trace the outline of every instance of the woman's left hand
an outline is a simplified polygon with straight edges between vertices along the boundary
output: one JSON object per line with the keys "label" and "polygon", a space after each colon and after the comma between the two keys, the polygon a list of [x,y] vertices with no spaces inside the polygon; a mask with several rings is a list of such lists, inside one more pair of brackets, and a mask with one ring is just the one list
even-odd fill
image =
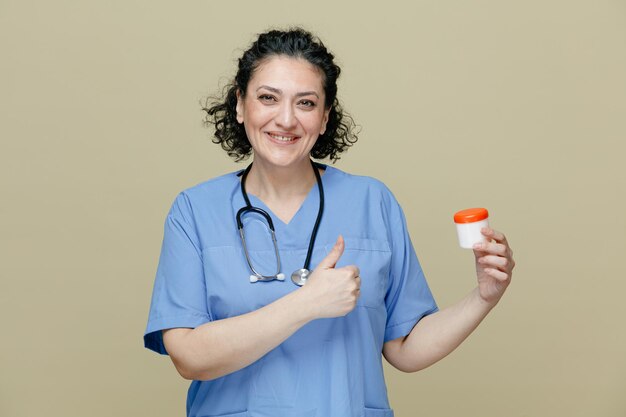
{"label": "woman's left hand", "polygon": [[489,304],[495,305],[501,298],[510,283],[515,262],[513,258],[513,252],[510,247],[504,234],[493,229],[489,228],[482,228],[481,233],[492,241],[479,243],[473,246],[475,258],[479,292],[482,299]]}

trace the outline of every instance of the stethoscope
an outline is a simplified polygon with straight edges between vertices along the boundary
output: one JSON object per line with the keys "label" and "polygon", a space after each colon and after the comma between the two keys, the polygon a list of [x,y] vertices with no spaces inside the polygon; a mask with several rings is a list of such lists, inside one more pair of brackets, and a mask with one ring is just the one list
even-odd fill
{"label": "stethoscope", "polygon": [[[267,212],[260,208],[252,206],[245,189],[245,180],[253,164],[250,164],[243,173],[241,179],[241,192],[247,205],[238,210],[236,217],[237,224],[246,260],[250,269],[253,273],[250,277],[250,282],[279,280],[284,281],[286,276],[280,272],[281,268],[280,256],[275,233],[273,222],[270,216]],[[273,275],[264,275],[258,272],[254,267],[251,261],[246,244],[244,229],[242,219],[242,215],[249,212],[257,213],[265,219],[270,230],[276,257],[276,273]],[[292,282],[300,287],[305,284],[310,273],[309,266],[316,237],[323,212],[324,206],[324,193],[321,178],[317,168],[323,168],[323,165],[315,163],[311,159],[311,163],[315,174],[319,192],[319,207],[317,217],[312,232],[305,261],[303,268],[294,271],[291,276]]]}

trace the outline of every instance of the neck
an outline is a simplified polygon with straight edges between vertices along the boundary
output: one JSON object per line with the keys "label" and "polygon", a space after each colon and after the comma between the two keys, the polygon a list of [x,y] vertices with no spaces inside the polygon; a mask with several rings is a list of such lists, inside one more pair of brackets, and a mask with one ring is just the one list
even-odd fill
{"label": "neck", "polygon": [[269,166],[258,160],[254,161],[246,181],[246,188],[250,194],[252,194],[265,201],[279,200],[284,201],[291,198],[301,196],[306,196],[316,182],[316,178],[312,168],[310,160],[306,159],[296,166],[283,167]]}

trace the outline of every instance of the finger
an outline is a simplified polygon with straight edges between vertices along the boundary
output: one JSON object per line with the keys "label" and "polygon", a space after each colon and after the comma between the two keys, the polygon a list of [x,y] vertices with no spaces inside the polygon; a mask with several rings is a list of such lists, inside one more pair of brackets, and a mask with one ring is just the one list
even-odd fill
{"label": "finger", "polygon": [[339,269],[347,271],[349,273],[350,277],[355,278],[359,276],[360,275],[360,271],[358,267],[354,265],[347,265]]}
{"label": "finger", "polygon": [[360,277],[358,275],[355,280],[356,291],[360,291],[361,285]]}
{"label": "finger", "polygon": [[508,245],[507,239],[506,238],[504,234],[496,230],[489,227],[486,227],[481,229],[481,233],[487,237],[492,239],[499,243],[503,244]]}
{"label": "finger", "polygon": [[512,267],[512,262],[507,258],[498,256],[489,255],[478,258],[478,263],[486,267],[496,268],[506,272]]}
{"label": "finger", "polygon": [[503,282],[506,281],[510,279],[510,275],[508,273],[501,271],[497,269],[490,268],[486,268],[484,271],[490,276],[494,278],[499,281]]}
{"label": "finger", "polygon": [[336,276],[340,276],[345,279],[350,280],[356,280],[360,279],[359,276],[359,268],[353,265],[346,265],[348,266],[343,266],[339,268],[336,268],[335,271],[340,273],[341,274]]}
{"label": "finger", "polygon": [[473,248],[475,253],[477,257],[486,253],[503,256],[507,256],[507,246],[503,244],[499,243],[487,242],[482,242],[474,245]]}
{"label": "finger", "polygon": [[326,257],[319,263],[318,268],[327,269],[334,268],[336,264],[344,252],[345,244],[343,237],[339,235],[338,239],[333,247]]}

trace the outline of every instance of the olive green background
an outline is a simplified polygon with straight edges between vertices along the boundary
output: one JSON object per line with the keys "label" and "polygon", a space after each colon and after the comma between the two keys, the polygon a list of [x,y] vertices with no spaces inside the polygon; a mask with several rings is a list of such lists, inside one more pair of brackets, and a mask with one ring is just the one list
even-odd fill
{"label": "olive green background", "polygon": [[425,371],[408,375],[386,366],[389,396],[397,417],[576,416],[623,417],[626,413],[626,312],[623,261],[626,256],[626,172],[624,165],[626,130],[626,1],[312,1],[219,2],[209,1],[0,1],[0,416],[183,416],[187,383],[179,377],[169,360],[144,349],[142,340],[167,210],[178,192],[206,179],[240,168],[209,140],[210,131],[202,126],[201,99],[223,86],[234,73],[236,59],[259,31],[298,23],[320,35],[343,67],[339,89],[342,102],[362,127],[359,143],[336,165],[343,170],[380,178],[391,188],[405,209],[414,244],[440,306],[455,302],[475,286],[471,251],[459,249],[451,214],[465,207],[484,206],[490,210],[492,225],[507,234],[517,258],[514,281],[499,306],[454,354]]}

